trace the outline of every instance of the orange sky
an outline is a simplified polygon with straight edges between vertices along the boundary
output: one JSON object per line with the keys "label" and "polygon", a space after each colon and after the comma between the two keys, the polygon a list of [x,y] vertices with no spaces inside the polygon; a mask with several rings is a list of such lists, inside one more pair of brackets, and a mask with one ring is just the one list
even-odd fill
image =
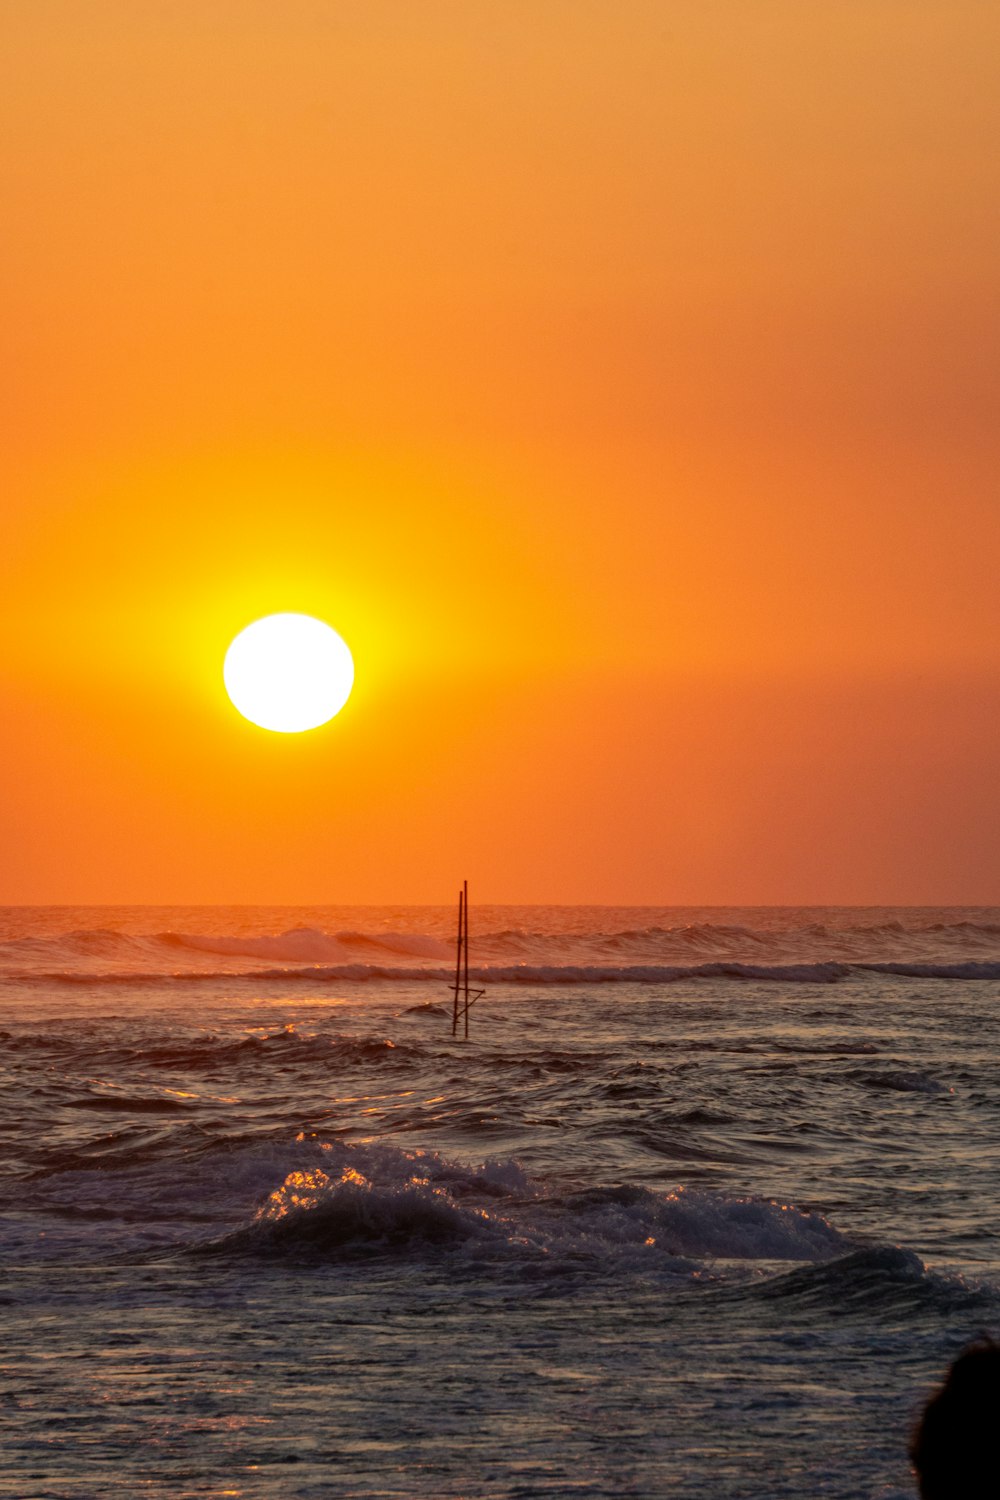
{"label": "orange sky", "polygon": [[[0,60],[4,386],[0,901],[447,901],[466,874],[480,900],[636,902],[1000,902],[998,532],[1000,11],[992,0],[607,0],[100,0],[34,0],[5,10]],[[353,647],[358,685],[338,720],[301,738],[256,731],[226,703],[220,667],[228,640],[254,617],[289,608],[326,617]]]}

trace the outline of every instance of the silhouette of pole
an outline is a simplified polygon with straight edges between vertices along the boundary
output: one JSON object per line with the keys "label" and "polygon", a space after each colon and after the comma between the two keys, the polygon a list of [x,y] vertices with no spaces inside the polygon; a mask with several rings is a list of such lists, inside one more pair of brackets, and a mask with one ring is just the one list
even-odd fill
{"label": "silhouette of pole", "polygon": [[[457,1036],[459,1015],[459,995],[461,986],[463,933],[464,929],[464,913],[467,890],[467,881],[459,894],[458,929],[456,956],[456,970],[454,988],[453,1019],[452,1034]],[[468,1024],[466,1017],[466,1033]]]}
{"label": "silhouette of pole", "polygon": [[464,934],[464,1037],[468,1040],[469,1032],[469,1011],[470,1007],[469,992],[469,938],[468,915],[468,884],[467,879],[463,885]]}
{"label": "silhouette of pole", "polygon": [[485,989],[470,989],[469,950],[469,907],[468,884],[467,879],[459,893],[458,926],[455,977],[453,985],[452,1035],[457,1038],[460,1015],[464,1017],[464,1039],[469,1038],[469,1012],[473,1004],[485,995]]}

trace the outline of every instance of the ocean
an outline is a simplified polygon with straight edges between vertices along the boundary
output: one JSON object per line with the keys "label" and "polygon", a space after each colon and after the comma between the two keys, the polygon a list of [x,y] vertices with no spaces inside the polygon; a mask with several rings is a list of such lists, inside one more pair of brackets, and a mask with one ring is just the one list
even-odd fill
{"label": "ocean", "polygon": [[472,981],[487,992],[471,1013],[470,1040],[452,1038],[453,907],[22,907],[0,910],[2,1217],[0,1221],[0,1494],[23,1500],[371,1497],[710,1497],[714,1500],[898,1500],[915,1494],[905,1448],[918,1405],[965,1342],[1000,1325],[1000,909],[471,907]]}

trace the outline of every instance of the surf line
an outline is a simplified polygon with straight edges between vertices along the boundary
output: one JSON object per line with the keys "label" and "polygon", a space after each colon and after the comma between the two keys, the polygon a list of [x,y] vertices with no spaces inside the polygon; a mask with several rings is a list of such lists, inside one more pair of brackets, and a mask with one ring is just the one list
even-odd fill
{"label": "surf line", "polygon": [[453,992],[452,1035],[457,1037],[460,1019],[464,1018],[464,1039],[469,1038],[469,1013],[473,1005],[486,994],[485,989],[470,989],[469,972],[468,881],[465,880],[459,894],[458,927],[456,954],[455,980],[451,988]]}

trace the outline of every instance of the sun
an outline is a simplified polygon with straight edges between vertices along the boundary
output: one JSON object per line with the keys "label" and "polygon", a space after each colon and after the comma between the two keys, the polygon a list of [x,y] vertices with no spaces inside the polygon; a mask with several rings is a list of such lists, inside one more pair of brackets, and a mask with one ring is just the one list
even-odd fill
{"label": "sun", "polygon": [[298,733],[324,725],[340,711],[350,695],[354,680],[354,663],[348,646],[332,627],[314,617],[297,613],[279,613],[260,618],[242,630],[230,644],[224,661],[223,678],[229,698],[242,716],[260,727],[280,733]]}

